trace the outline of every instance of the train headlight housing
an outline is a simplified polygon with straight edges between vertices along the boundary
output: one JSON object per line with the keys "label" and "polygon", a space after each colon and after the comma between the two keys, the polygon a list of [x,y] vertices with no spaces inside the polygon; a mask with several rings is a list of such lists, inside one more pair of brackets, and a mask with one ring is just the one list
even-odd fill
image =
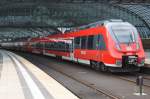
{"label": "train headlight housing", "polygon": [[140,59],[140,64],[144,64],[145,63],[145,59],[143,58]]}
{"label": "train headlight housing", "polygon": [[145,59],[144,58],[141,62],[141,64],[144,64],[145,63]]}
{"label": "train headlight housing", "polygon": [[140,58],[142,59],[138,59],[138,65],[140,66],[144,66],[145,62],[145,58]]}

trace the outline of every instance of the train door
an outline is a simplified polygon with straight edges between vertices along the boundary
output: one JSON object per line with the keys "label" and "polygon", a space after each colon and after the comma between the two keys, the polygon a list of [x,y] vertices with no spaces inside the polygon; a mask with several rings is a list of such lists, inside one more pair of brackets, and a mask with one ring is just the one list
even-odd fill
{"label": "train door", "polygon": [[75,57],[74,56],[75,44],[75,39],[73,39],[71,40],[70,49],[70,56],[72,61],[76,61]]}
{"label": "train door", "polygon": [[78,37],[74,38],[74,53],[73,51],[74,55],[74,61],[78,62],[79,57],[80,59],[79,55],[81,47],[81,37]]}
{"label": "train door", "polygon": [[87,38],[88,37],[84,36],[82,37],[81,38],[81,46],[79,56],[79,58],[84,59],[86,59],[86,54],[87,54],[86,50],[87,44]]}
{"label": "train door", "polygon": [[69,55],[65,56],[64,56],[61,58],[72,61],[74,60],[74,42],[73,44],[74,40],[72,39],[66,39],[68,40],[64,40],[64,45],[65,43],[64,47],[65,45],[64,51]]}
{"label": "train door", "polygon": [[42,54],[45,54],[45,42],[42,42]]}
{"label": "train door", "polygon": [[91,60],[94,61],[98,61],[98,62],[102,61],[101,59],[105,50],[106,46],[104,42],[104,39],[102,35],[101,34],[97,35],[93,35],[80,37],[75,38],[74,42],[75,41],[74,55],[75,57],[78,61],[79,63],[81,60],[85,60],[83,61],[87,63],[85,64],[89,64],[90,59]]}
{"label": "train door", "polygon": [[75,48],[74,53],[75,57],[77,60],[77,62],[87,64],[89,65],[90,64],[90,60],[88,60],[87,54],[88,56],[87,43],[87,36],[81,36],[83,37],[79,37],[75,38]]}

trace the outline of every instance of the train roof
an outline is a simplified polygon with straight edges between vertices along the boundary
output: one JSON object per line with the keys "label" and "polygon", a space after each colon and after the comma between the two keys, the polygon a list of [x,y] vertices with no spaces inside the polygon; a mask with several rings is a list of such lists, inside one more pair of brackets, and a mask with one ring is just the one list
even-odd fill
{"label": "train roof", "polygon": [[99,26],[102,26],[110,22],[123,22],[123,20],[119,19],[112,19],[108,20],[105,20],[99,21],[85,25],[78,27],[73,28],[69,31],[66,32],[72,32],[73,31],[86,29]]}

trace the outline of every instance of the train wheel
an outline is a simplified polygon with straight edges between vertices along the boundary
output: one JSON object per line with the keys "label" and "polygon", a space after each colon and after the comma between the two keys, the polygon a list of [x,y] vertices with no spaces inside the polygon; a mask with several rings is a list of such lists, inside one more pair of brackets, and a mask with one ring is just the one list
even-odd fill
{"label": "train wheel", "polygon": [[100,67],[99,63],[95,61],[91,61],[91,68],[97,70],[101,69],[100,68]]}
{"label": "train wheel", "polygon": [[107,68],[104,63],[101,63],[100,66],[100,70],[104,72],[107,71]]}
{"label": "train wheel", "polygon": [[62,57],[61,56],[57,56],[55,57],[59,60],[62,60]]}
{"label": "train wheel", "polygon": [[90,66],[93,70],[95,67],[95,62],[94,61],[90,61]]}
{"label": "train wheel", "polygon": [[95,65],[94,69],[98,71],[99,69],[100,71],[100,66],[99,62],[95,62],[96,65]]}

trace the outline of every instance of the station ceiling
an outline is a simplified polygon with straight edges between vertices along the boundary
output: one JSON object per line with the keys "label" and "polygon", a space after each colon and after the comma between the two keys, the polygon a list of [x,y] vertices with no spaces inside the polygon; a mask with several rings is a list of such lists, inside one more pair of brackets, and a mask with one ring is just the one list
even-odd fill
{"label": "station ceiling", "polygon": [[59,3],[69,3],[67,2],[72,3],[74,3],[79,2],[77,3],[88,2],[99,2],[114,3],[127,3],[131,2],[138,3],[142,3],[149,2],[149,0],[1,0],[1,4],[8,3],[14,3],[19,2],[23,3],[27,2],[31,3],[31,2],[35,3],[38,2],[42,3],[41,2],[56,3],[56,2]]}
{"label": "station ceiling", "polygon": [[[117,3],[124,3],[135,2],[142,3],[149,2],[149,0],[98,0],[1,0],[0,5],[0,34],[0,39],[4,40],[5,41],[18,38],[24,38],[35,37],[44,36],[58,32],[61,32],[56,28],[64,27],[66,28],[79,26],[82,25],[101,20],[105,19],[116,18],[121,18],[121,16],[116,14],[113,12],[111,12],[111,6],[116,4]],[[126,18],[123,19],[126,20]]]}

